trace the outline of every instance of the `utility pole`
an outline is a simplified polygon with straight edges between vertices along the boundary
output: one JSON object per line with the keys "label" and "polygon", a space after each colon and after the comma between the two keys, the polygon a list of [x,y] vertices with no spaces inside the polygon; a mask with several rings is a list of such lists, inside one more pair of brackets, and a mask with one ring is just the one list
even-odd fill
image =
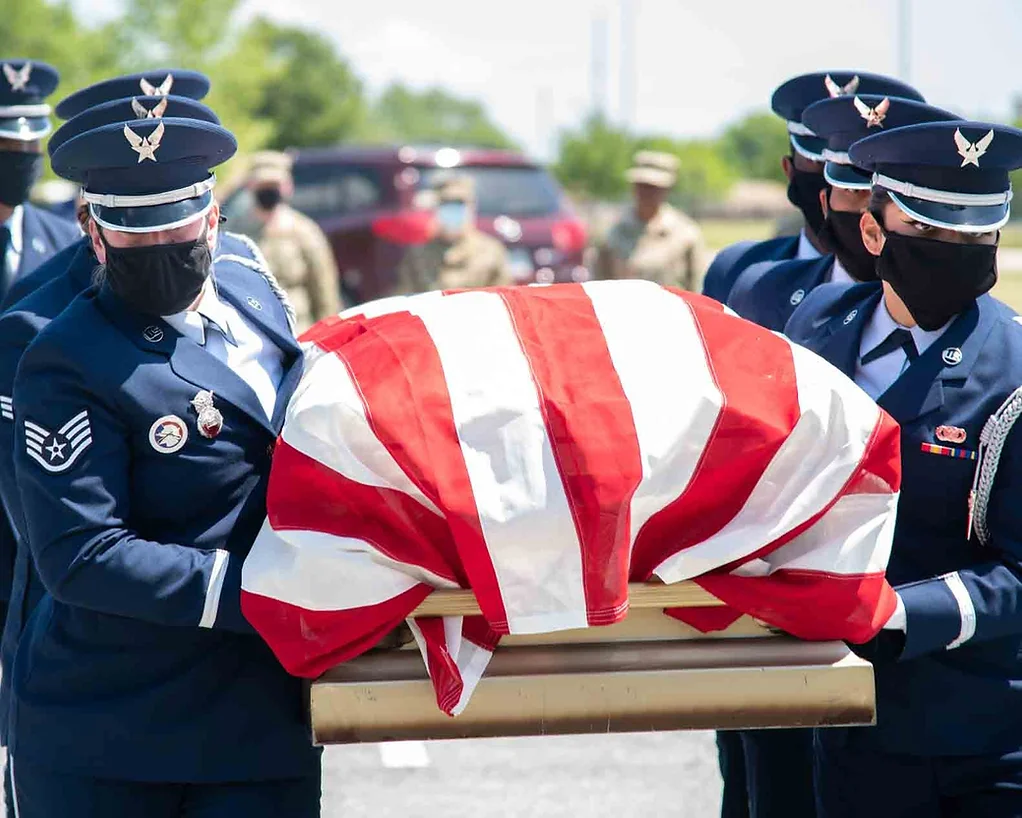
{"label": "utility pole", "polygon": [[636,86],[636,16],[638,0],[620,0],[620,39],[619,114],[622,126],[630,130],[634,123]]}
{"label": "utility pole", "polygon": [[908,83],[911,79],[911,0],[899,0],[897,33],[898,37],[897,49],[898,55],[898,68],[900,78]]}
{"label": "utility pole", "polygon": [[592,19],[591,38],[590,72],[591,96],[591,110],[594,115],[607,117],[608,75],[607,57],[608,47],[608,27],[606,17],[602,11],[596,13]]}

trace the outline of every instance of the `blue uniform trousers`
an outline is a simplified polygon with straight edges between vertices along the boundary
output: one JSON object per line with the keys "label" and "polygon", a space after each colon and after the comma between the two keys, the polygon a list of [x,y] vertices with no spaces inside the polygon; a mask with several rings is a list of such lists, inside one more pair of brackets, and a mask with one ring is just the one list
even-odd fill
{"label": "blue uniform trousers", "polygon": [[17,818],[179,818],[320,818],[321,779],[319,775],[300,779],[218,784],[166,784],[108,780],[77,776],[14,760],[12,767],[12,779]]}
{"label": "blue uniform trousers", "polygon": [[749,804],[749,818],[817,818],[813,787],[813,729],[808,729],[741,730]]}
{"label": "blue uniform trousers", "polygon": [[721,809],[721,818],[749,818],[749,801],[746,780],[745,758],[741,731],[717,731],[716,740],[718,751],[718,762],[723,785]]}
{"label": "blue uniform trousers", "polygon": [[1022,815],[1022,750],[1008,753],[976,756],[920,756],[886,753],[864,742],[849,741],[849,729],[817,730],[815,740],[815,777],[819,818],[1015,818]]}

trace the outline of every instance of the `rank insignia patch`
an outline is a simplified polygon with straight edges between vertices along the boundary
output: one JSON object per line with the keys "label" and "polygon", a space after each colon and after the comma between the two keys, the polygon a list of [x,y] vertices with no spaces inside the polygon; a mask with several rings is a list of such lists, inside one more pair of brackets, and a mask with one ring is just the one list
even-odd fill
{"label": "rank insignia patch", "polygon": [[935,436],[940,442],[957,443],[964,443],[967,437],[967,433],[965,429],[953,426],[944,425],[936,427]]}
{"label": "rank insignia patch", "polygon": [[28,455],[47,471],[54,473],[59,473],[67,470],[92,443],[91,427],[87,410],[83,410],[54,433],[30,421],[25,421],[26,450]]}
{"label": "rank insignia patch", "polygon": [[9,396],[0,395],[0,416],[3,420],[12,421],[14,420],[13,402],[11,397]]}

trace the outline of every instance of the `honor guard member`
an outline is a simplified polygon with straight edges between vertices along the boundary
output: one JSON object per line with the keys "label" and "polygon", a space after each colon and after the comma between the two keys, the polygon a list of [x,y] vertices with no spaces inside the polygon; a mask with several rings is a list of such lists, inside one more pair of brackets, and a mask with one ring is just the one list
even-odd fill
{"label": "honor guard member", "polygon": [[[126,103],[132,109],[119,118],[128,119],[183,115],[175,111],[178,99],[200,100],[209,92],[210,82],[206,76],[198,72],[173,69],[160,69],[111,78],[79,90],[60,101],[54,110],[59,118],[71,121],[89,109],[122,101],[114,110],[118,113]],[[2,308],[6,309],[64,270],[67,265],[55,264],[18,277],[2,299]],[[61,126],[46,145],[51,158],[57,145],[71,136],[88,130],[87,121],[79,120],[72,129]],[[115,121],[112,113],[108,110],[96,115],[95,123],[103,123]],[[79,247],[89,247],[90,241],[76,233]],[[81,224],[87,217],[83,206],[79,211]],[[77,254],[77,249],[69,251],[68,260]]]}
{"label": "honor guard member", "polygon": [[825,100],[811,105],[803,114],[804,125],[827,143],[823,150],[825,187],[818,193],[824,218],[816,235],[831,251],[817,259],[754,263],[742,271],[726,303],[739,315],[769,329],[782,331],[791,315],[807,293],[824,282],[852,283],[876,280],[876,259],[863,244],[859,223],[870,199],[871,174],[852,165],[848,155],[851,144],[872,134],[920,123],[961,119],[950,112],[922,103],[897,97],[873,95],[854,95]]}
{"label": "honor guard member", "polygon": [[634,156],[633,165],[626,177],[633,187],[634,204],[608,234],[599,259],[599,278],[641,278],[691,291],[697,290],[705,269],[702,233],[694,221],[667,203],[666,199],[676,183],[679,160],[673,154],[651,151],[640,151]]}
{"label": "honor guard member", "polygon": [[58,71],[47,64],[19,59],[0,61],[0,192],[0,297],[19,279],[29,274],[52,255],[77,239],[81,235],[76,225],[28,202],[29,193],[43,171],[42,138],[50,132],[50,106],[43,101],[55,90],[59,80]]}
{"label": "honor guard member", "polygon": [[923,101],[922,95],[912,87],[893,78],[864,72],[830,71],[797,76],[788,80],[776,89],[771,99],[772,110],[786,121],[789,134],[790,153],[781,159],[781,166],[788,181],[788,200],[803,214],[804,226],[798,235],[779,237],[760,242],[743,241],[722,250],[711,263],[705,278],[703,293],[725,304],[737,278],[750,265],[758,262],[816,258],[829,251],[818,235],[824,221],[819,194],[827,185],[823,175],[825,141],[802,122],[802,113],[812,104],[822,100],[858,94],[874,94]]}
{"label": "honor guard member", "polygon": [[510,285],[514,283],[509,270],[506,249],[500,241],[480,231],[475,224],[475,186],[472,178],[464,173],[438,176],[431,187],[435,195],[435,212],[437,231],[433,238],[424,244],[412,246],[405,253],[397,269],[397,294],[408,294],[447,289]]}
{"label": "honor guard member", "polygon": [[251,226],[246,224],[244,231],[255,240],[295,307],[299,334],[322,318],[335,315],[343,309],[337,265],[329,242],[321,229],[313,220],[291,207],[288,203],[294,192],[291,156],[281,152],[265,151],[254,155],[248,182],[255,204]]}
{"label": "honor guard member", "polygon": [[1022,167],[1022,130],[961,120],[917,125],[873,135],[854,144],[848,153],[854,166],[873,172],[872,200],[860,223],[865,245],[878,258],[879,283],[822,286],[808,296],[790,320],[786,333],[847,373],[900,424],[902,481],[887,577],[898,596],[890,621],[873,641],[853,648],[875,665],[877,725],[871,728],[837,728],[817,731],[815,753],[817,798],[821,818],[949,818],[1005,818],[1022,815],[1022,426],[1014,423],[1022,408],[1022,328],[1019,316],[987,293],[995,283],[998,232],[1009,218],[1009,171]]}
{"label": "honor guard member", "polygon": [[289,305],[269,272],[229,260],[211,265],[220,218],[209,169],[233,156],[237,145],[231,133],[213,123],[164,117],[105,125],[68,140],[52,156],[57,173],[82,185],[91,213],[90,235],[103,271],[99,282],[48,324],[25,351],[14,385],[15,467],[32,557],[47,592],[30,615],[14,662],[10,754],[14,798],[19,818],[81,814],[119,816],[319,816],[319,751],[312,746],[304,715],[301,682],[286,673],[240,613],[240,567],[265,517],[265,497],[272,447],[303,366]]}

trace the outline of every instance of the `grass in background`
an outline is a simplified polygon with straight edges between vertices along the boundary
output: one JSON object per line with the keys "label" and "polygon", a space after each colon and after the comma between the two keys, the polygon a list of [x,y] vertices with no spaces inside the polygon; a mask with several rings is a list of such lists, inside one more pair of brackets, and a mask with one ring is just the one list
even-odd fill
{"label": "grass in background", "polygon": [[[776,227],[773,219],[745,220],[708,219],[699,221],[699,225],[702,230],[707,248],[713,251],[717,251],[736,242],[744,240],[753,240],[758,241],[768,239],[774,236]],[[1022,232],[1020,232],[1020,246],[1022,246]]]}
{"label": "grass in background", "polygon": [[1022,248],[1022,222],[1014,221],[1002,228],[1000,242],[1000,246],[1011,248]]}
{"label": "grass in background", "polygon": [[994,296],[1007,304],[1022,314],[1022,272],[1002,272],[995,287],[992,292]]}

